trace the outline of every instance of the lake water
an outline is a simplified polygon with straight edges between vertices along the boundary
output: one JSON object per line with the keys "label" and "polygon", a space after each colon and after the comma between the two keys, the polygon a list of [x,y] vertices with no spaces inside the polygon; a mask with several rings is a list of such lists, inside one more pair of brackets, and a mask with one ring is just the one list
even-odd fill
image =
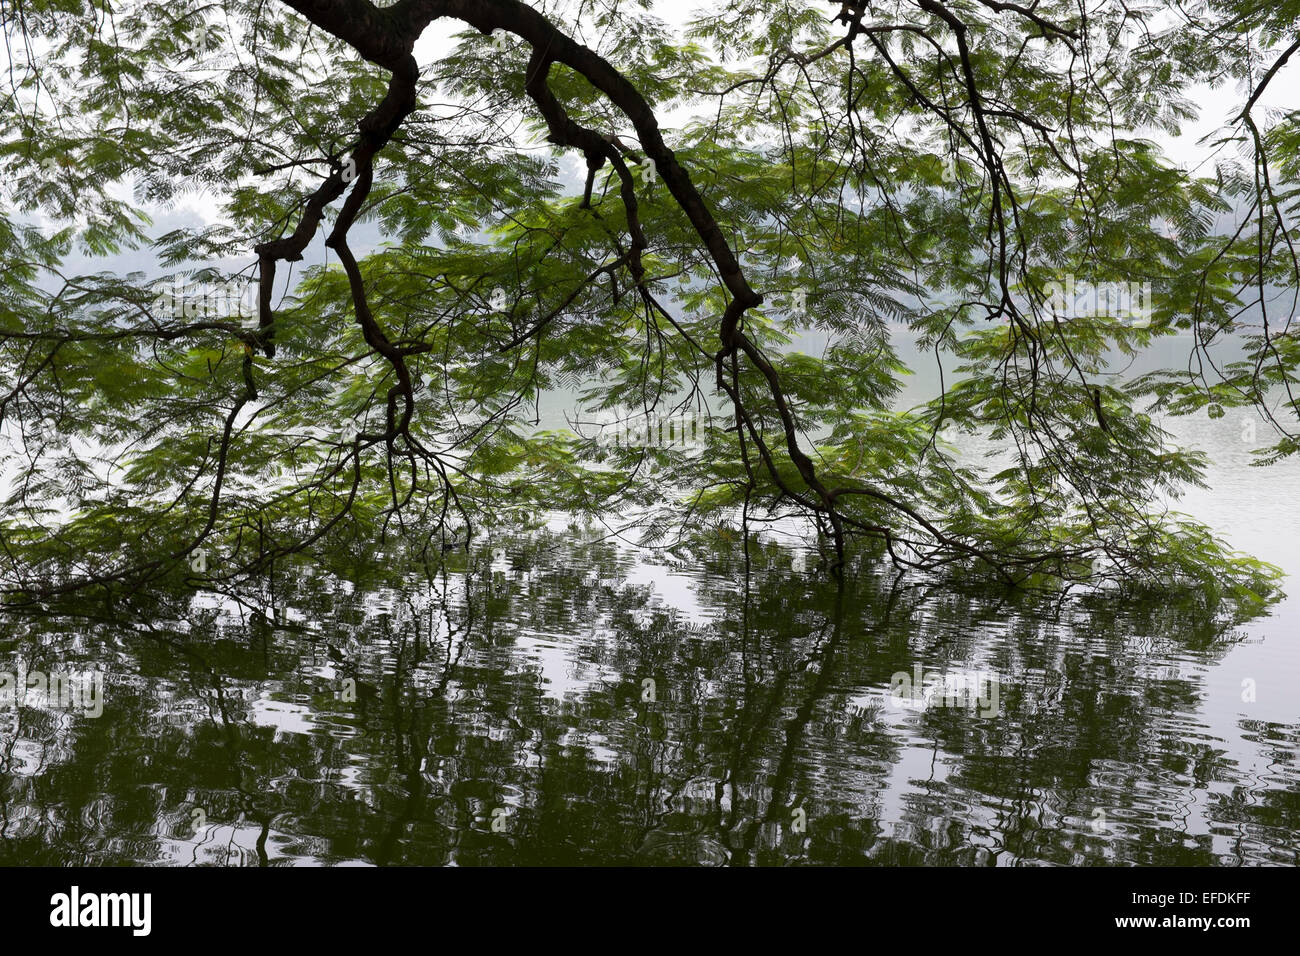
{"label": "lake water", "polygon": [[[68,704],[29,691],[21,706],[0,705],[0,864],[849,864],[1071,865],[1084,864],[1293,864],[1300,853],[1300,462],[1251,469],[1242,415],[1172,422],[1181,439],[1210,453],[1212,490],[1190,494],[1180,505],[1247,551],[1287,569],[1289,597],[1263,617],[1227,631],[1166,605],[1119,602],[1104,594],[1064,602],[950,589],[864,567],[840,589],[815,571],[791,568],[791,551],[768,544],[744,552],[724,534],[691,551],[649,552],[618,545],[598,528],[563,528],[453,560],[439,575],[394,581],[368,566],[341,580],[305,571],[276,579],[280,623],[223,601],[160,605],[146,624],[87,608],[94,620],[7,621],[0,632],[0,671],[70,675],[83,692]],[[939,691],[921,695],[930,674],[947,681]]]}

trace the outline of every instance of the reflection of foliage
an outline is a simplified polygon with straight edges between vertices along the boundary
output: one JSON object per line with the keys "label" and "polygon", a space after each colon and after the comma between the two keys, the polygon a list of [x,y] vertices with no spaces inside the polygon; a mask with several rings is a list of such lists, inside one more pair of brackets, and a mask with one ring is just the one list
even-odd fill
{"label": "reflection of foliage", "polygon": [[[789,555],[767,546],[715,550],[689,577],[699,612],[690,620],[629,579],[630,556],[605,540],[557,535],[505,543],[505,565],[488,566],[489,553],[401,583],[354,569],[356,592],[332,575],[284,570],[267,612],[180,598],[151,607],[151,618],[185,623],[139,627],[115,620],[27,619],[0,644],[0,662],[96,660],[109,672],[107,707],[97,721],[57,717],[29,709],[1,715],[0,863],[368,861],[383,863],[963,863],[1050,862],[1215,863],[1220,855],[1204,827],[1237,834],[1232,852],[1246,860],[1294,858],[1300,823],[1295,799],[1300,728],[1253,724],[1227,749],[1184,740],[1165,725],[1196,709],[1197,683],[1162,673],[1158,663],[1192,653],[1213,661],[1224,646],[1195,616],[1155,603],[1013,598],[857,575],[842,586],[788,571]],[[952,707],[905,715],[888,703],[889,676],[919,662],[934,668],[977,666],[1002,674],[1001,716],[986,720]],[[1177,829],[1188,801],[1203,793],[1207,819],[1188,835]],[[1239,769],[1254,748],[1272,768],[1264,779]],[[1089,827],[1094,807],[1106,808],[1112,833],[1097,834]],[[808,816],[806,834],[791,827],[797,809]],[[199,837],[191,831],[196,808],[207,821]],[[496,810],[507,810],[503,832],[491,829]],[[43,753],[39,772],[19,757]],[[643,699],[646,678],[655,681],[654,700]]]}

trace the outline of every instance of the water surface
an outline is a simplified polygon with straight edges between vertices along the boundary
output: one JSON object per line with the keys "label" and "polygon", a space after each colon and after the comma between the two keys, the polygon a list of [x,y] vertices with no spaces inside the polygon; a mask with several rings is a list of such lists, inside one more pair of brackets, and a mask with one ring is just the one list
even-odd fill
{"label": "water surface", "polygon": [[[379,560],[338,576],[284,570],[276,578],[272,617],[230,600],[164,601],[145,619],[87,605],[87,619],[8,620],[0,628],[0,672],[102,672],[102,714],[33,699],[0,709],[0,864],[340,865],[345,864],[586,864],[1295,865],[1300,855],[1300,600],[1291,596],[1258,619],[1233,628],[1169,604],[1121,601],[1106,592],[1064,601],[960,590],[861,564],[842,589],[771,541],[745,551],[723,531],[677,552],[629,549],[595,528],[564,528],[455,556],[433,576],[387,577]],[[1285,568],[1291,593],[1300,593],[1300,472],[1294,464],[1252,469],[1242,421],[1232,415],[1171,423],[1182,439],[1210,453],[1210,487],[1178,503],[1245,550]],[[919,673],[998,679],[996,714],[956,701],[909,704],[892,682]]]}

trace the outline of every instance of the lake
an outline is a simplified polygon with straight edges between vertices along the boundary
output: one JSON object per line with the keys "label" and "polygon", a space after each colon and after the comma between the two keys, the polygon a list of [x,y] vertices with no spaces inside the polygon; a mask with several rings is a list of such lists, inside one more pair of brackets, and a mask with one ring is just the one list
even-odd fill
{"label": "lake", "polygon": [[[1104,591],[1063,599],[959,589],[861,564],[839,586],[818,571],[816,556],[769,539],[752,543],[747,555],[734,534],[706,528],[690,547],[652,551],[621,544],[603,528],[554,521],[550,530],[454,555],[432,575],[396,575],[377,557],[342,575],[286,568],[276,576],[272,617],[225,597],[162,597],[146,619],[88,606],[86,619],[7,620],[0,632],[0,672],[27,675],[22,700],[0,701],[0,864],[350,865],[403,864],[972,865],[1296,865],[1300,849],[1300,466],[1251,467],[1245,419],[1232,411],[1222,419],[1192,418],[1170,423],[1180,439],[1210,453],[1210,487],[1176,503],[1246,551],[1284,567],[1291,596],[1248,623],[1228,627],[1163,602],[1119,601]],[[918,401],[930,384],[922,373],[908,395]]]}

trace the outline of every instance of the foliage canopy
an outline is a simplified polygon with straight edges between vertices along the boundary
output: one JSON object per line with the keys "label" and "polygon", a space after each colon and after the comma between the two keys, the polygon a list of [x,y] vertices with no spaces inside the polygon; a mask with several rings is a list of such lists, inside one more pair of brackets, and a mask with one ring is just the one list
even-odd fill
{"label": "foliage canopy", "polygon": [[[390,539],[434,555],[489,528],[525,525],[547,511],[630,515],[646,540],[665,540],[700,522],[802,515],[816,522],[834,565],[859,548],[904,566],[1027,582],[1113,578],[1135,586],[1188,587],[1256,606],[1271,589],[1275,569],[1231,553],[1202,527],[1153,505],[1201,478],[1203,455],[1164,446],[1155,412],[1258,410],[1273,430],[1262,463],[1297,452],[1296,401],[1300,127],[1297,111],[1263,106],[1300,42],[1300,0],[1155,3],[892,0],[838,4],[729,0],[671,28],[642,3],[415,0],[101,2],[4,0],[8,60],[0,153],[0,450],[2,586],[13,602],[194,574],[197,551],[220,553],[202,577],[233,583],[292,555],[370,548]],[[582,427],[536,430],[541,396],[575,390],[594,413],[705,417],[693,443],[611,445]],[[1155,141],[1196,119],[1199,92],[1235,81],[1241,94],[1207,164],[1190,171],[1171,163]],[[890,331],[902,326],[947,366],[943,395],[915,409],[895,408],[904,369]],[[1189,365],[1126,378],[1110,374],[1113,360],[1190,330]],[[1059,293],[1064,284],[1150,289],[1149,308],[1076,311]],[[212,224],[158,232],[146,213],[198,192],[218,204]],[[68,258],[130,251],[158,270],[73,274]],[[941,438],[944,427],[979,435],[993,457],[975,462]],[[240,282],[254,283],[247,316],[212,304]],[[808,327],[829,343],[816,355],[788,347]]]}

